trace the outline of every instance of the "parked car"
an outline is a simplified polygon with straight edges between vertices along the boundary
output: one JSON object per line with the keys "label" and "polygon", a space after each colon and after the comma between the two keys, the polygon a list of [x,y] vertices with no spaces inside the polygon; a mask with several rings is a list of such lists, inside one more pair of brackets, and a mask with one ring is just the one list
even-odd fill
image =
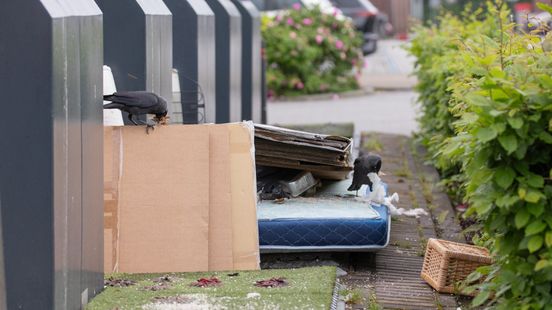
{"label": "parked car", "polygon": [[[362,49],[364,55],[366,55],[375,52],[377,46],[378,34],[364,31],[365,28],[358,26],[354,18],[344,12],[331,0],[252,0],[259,10],[270,17],[276,15],[279,11],[289,9],[296,3],[300,3],[303,7],[310,7],[319,6],[322,12],[329,14],[336,14],[336,18],[341,19],[351,19],[357,29],[358,29],[363,33],[364,41]],[[376,6],[372,7],[378,12]]]}
{"label": "parked car", "polygon": [[259,11],[267,12],[268,11],[277,11],[291,8],[293,4],[299,2],[299,0],[252,0],[252,1],[255,5]]}
{"label": "parked car", "polygon": [[342,19],[346,18],[346,16],[334,5],[328,0],[300,0],[303,6],[308,7],[312,7],[319,6],[322,12],[328,14],[332,14],[336,13],[336,17]]}
{"label": "parked car", "polygon": [[548,12],[538,12],[536,13],[530,13],[528,16],[527,21],[524,26],[526,31],[534,33],[543,37],[552,29],[552,14]]}
{"label": "parked car", "polygon": [[373,52],[377,49],[377,42],[380,37],[389,36],[392,32],[392,25],[389,23],[387,15],[379,11],[379,9],[367,0],[330,0],[335,6],[341,10],[344,14],[352,19],[357,29],[364,33],[364,39],[365,43],[363,48],[364,54],[369,54]]}
{"label": "parked car", "polygon": [[307,8],[316,6],[320,7],[321,11],[327,14],[332,14],[337,13],[337,18],[348,18],[337,8],[328,0],[252,0],[255,5],[258,9],[266,14],[271,15],[276,14],[278,11],[285,10],[292,8],[293,4],[298,3]]}

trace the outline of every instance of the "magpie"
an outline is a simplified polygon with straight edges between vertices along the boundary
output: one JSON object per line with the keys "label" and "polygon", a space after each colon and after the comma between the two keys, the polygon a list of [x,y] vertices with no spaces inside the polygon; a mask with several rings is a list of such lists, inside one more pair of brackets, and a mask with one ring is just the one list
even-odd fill
{"label": "magpie", "polygon": [[358,191],[362,185],[367,184],[372,192],[372,183],[367,174],[372,172],[378,174],[381,168],[382,162],[381,157],[377,155],[373,154],[362,156],[357,158],[354,163],[354,170],[352,183],[348,189],[348,191]]}
{"label": "magpie", "polygon": [[[154,114],[156,116],[153,119],[156,124],[167,124],[168,119],[167,112],[167,104],[166,100],[152,92],[142,91],[126,91],[124,92],[116,92],[110,95],[104,95],[103,98],[106,101],[110,101],[113,103],[106,104],[102,107],[105,109],[119,109],[128,113],[128,118],[133,124],[138,125],[138,123],[132,118],[136,115]],[[155,124],[146,123],[147,126],[146,131],[149,133],[150,128],[154,129]]]}

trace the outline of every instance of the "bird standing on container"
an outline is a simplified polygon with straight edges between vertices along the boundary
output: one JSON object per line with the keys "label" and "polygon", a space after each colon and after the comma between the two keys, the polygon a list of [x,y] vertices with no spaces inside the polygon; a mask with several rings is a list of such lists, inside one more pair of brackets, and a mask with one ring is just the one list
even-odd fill
{"label": "bird standing on container", "polygon": [[352,183],[348,190],[349,191],[356,191],[358,196],[358,191],[364,184],[368,185],[372,192],[372,182],[368,176],[369,173],[374,173],[378,174],[381,168],[382,162],[381,157],[377,155],[373,154],[368,155],[362,156],[357,158],[354,163],[354,170]]}
{"label": "bird standing on container", "polygon": [[142,91],[128,91],[126,92],[116,92],[110,95],[104,95],[103,99],[112,102],[103,106],[106,109],[119,109],[128,113],[128,118],[134,125],[140,125],[132,118],[136,115],[144,115],[151,114],[155,115],[153,118],[154,124],[151,123],[140,121],[141,123],[146,125],[146,131],[149,135],[149,128],[154,129],[156,124],[166,125],[168,121],[167,110],[167,102],[161,97],[152,92]]}

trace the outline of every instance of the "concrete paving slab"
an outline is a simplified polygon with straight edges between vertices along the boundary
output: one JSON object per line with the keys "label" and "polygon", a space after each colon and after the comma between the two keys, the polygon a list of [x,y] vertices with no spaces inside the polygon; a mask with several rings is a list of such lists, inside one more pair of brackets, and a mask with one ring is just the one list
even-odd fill
{"label": "concrete paving slab", "polygon": [[355,126],[355,133],[366,131],[409,135],[418,129],[416,118],[417,109],[415,103],[417,96],[413,91],[395,91],[391,92],[377,92],[371,95],[347,98],[341,98],[337,95],[332,99],[328,99],[317,101],[300,101],[270,102],[267,107],[268,124],[311,124],[331,122],[336,123],[346,123],[353,122]]}

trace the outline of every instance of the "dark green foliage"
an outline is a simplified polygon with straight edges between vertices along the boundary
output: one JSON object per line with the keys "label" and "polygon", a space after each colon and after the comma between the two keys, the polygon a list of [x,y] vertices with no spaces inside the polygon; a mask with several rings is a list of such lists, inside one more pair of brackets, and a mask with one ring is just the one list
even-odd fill
{"label": "dark green foliage", "polygon": [[474,305],[485,304],[500,309],[552,309],[552,54],[544,47],[547,40],[552,40],[552,34],[545,39],[529,34],[514,33],[514,25],[509,23],[508,12],[502,2],[488,3],[487,13],[476,18],[461,20],[450,16],[441,20],[440,27],[420,28],[410,51],[418,58],[417,74],[420,81],[418,88],[423,114],[421,118],[421,137],[433,156],[434,163],[442,170],[453,171],[454,178],[459,181],[470,205],[468,215],[476,215],[483,224],[484,239],[480,241],[492,250],[496,263],[489,268],[482,268],[477,272],[487,278],[479,285],[480,293],[474,300]]}

